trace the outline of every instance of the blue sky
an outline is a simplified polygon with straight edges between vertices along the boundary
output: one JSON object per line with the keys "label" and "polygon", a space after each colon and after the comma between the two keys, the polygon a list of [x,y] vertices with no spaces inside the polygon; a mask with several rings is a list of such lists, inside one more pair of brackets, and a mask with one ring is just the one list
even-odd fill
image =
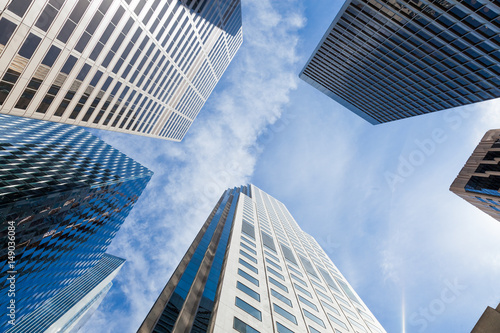
{"label": "blue sky", "polygon": [[243,0],[244,44],[183,141],[179,143],[103,131],[93,132],[156,173],[107,252],[128,259],[109,294],[83,331],[94,332],[135,332],[225,188],[251,182],[284,203],[302,228],[316,238],[388,332],[469,332],[487,306],[496,306],[500,298],[500,247],[500,224],[447,190],[486,130],[500,128],[499,101],[492,101],[375,126],[369,124],[297,78],[298,74],[342,5],[342,1],[330,0],[289,1]]}

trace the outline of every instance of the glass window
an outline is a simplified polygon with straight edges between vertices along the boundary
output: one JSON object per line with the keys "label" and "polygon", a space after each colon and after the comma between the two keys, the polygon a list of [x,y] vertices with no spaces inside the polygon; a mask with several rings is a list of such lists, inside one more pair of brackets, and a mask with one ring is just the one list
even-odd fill
{"label": "glass window", "polygon": [[275,263],[271,260],[269,258],[265,258],[265,261],[269,264],[278,269],[281,271],[282,271],[282,269],[279,265]]}
{"label": "glass window", "polygon": [[233,324],[233,328],[237,331],[241,333],[261,333],[242,321],[236,317],[234,317]]}
{"label": "glass window", "polygon": [[346,329],[348,329],[347,325],[343,322],[335,317],[329,314],[327,314],[329,319],[334,323],[335,323],[340,326]]}
{"label": "glass window", "polygon": [[261,312],[254,307],[247,303],[241,299],[237,297],[235,299],[235,305],[249,314],[257,319],[261,321],[262,318],[261,313]]}
{"label": "glass window", "polygon": [[274,255],[273,255],[266,250],[264,250],[264,253],[271,258],[278,262],[280,262],[279,258],[278,258]]}
{"label": "glass window", "polygon": [[255,248],[256,248],[256,244],[255,243],[251,241],[247,238],[243,236],[241,236],[241,239],[245,241],[245,242],[249,244]]}
{"label": "glass window", "polygon": [[286,292],[288,292],[288,288],[284,285],[273,278],[269,276],[268,278],[270,283],[274,284],[276,286]]}
{"label": "glass window", "polygon": [[292,303],[289,299],[278,292],[271,288],[271,294],[275,297],[291,307],[292,307]]}
{"label": "glass window", "polygon": [[292,273],[290,274],[292,278],[292,279],[296,280],[298,282],[307,287],[308,286],[306,282],[298,277]]}
{"label": "glass window", "polygon": [[332,299],[327,295],[316,289],[316,292],[322,297],[330,301],[331,303],[332,301]]}
{"label": "glass window", "polygon": [[304,309],[303,308],[304,315],[308,318],[312,320],[324,328],[326,328],[324,322],[319,318],[308,311]]}
{"label": "glass window", "polygon": [[72,69],[74,66],[77,60],[75,56],[70,55],[67,60],[62,69],[61,70],[62,73],[69,74]]}
{"label": "glass window", "polygon": [[250,223],[243,221],[242,224],[242,232],[248,236],[252,239],[255,240],[255,232],[254,225],[253,227]]}
{"label": "glass window", "polygon": [[249,254],[242,250],[240,250],[239,253],[247,258],[253,262],[256,263],[258,262],[257,259],[256,259]]}
{"label": "glass window", "polygon": [[76,26],[77,25],[73,22],[69,20],[66,21],[66,22],[59,33],[57,37],[57,39],[64,43],[66,43],[71,35]]}
{"label": "glass window", "polygon": [[301,272],[289,265],[287,265],[290,270],[299,275],[302,277],[303,277],[303,274]]}
{"label": "glass window", "polygon": [[238,269],[238,274],[246,279],[250,282],[257,286],[259,286],[259,281],[255,278],[251,276],[251,275],[240,269]]}
{"label": "glass window", "polygon": [[258,274],[258,269],[253,266],[247,262],[240,258],[239,261],[240,265],[241,264],[255,273]]}
{"label": "glass window", "polygon": [[329,304],[322,300],[320,301],[325,308],[333,312],[338,315],[340,315],[340,312],[335,308]]}
{"label": "glass window", "polygon": [[294,333],[294,332],[286,327],[280,323],[278,322],[276,322],[277,328],[278,333]]}
{"label": "glass window", "polygon": [[289,320],[295,324],[297,324],[297,321],[295,316],[290,313],[274,303],[273,302],[273,307],[274,311],[283,317]]}
{"label": "glass window", "polygon": [[247,286],[238,281],[237,284],[237,288],[245,293],[256,300],[260,302],[260,297],[259,293],[256,292]]}
{"label": "glass window", "polygon": [[5,45],[6,45],[8,41],[17,27],[14,23],[4,18],[0,18],[0,44]]}
{"label": "glass window", "polygon": [[283,275],[279,273],[275,270],[268,266],[267,265],[267,270],[271,273],[279,278],[284,281],[285,279]]}
{"label": "glass window", "polygon": [[310,333],[321,333],[321,332],[310,326],[308,326]]}
{"label": "glass window", "polygon": [[311,308],[317,311],[318,311],[318,309],[316,305],[303,297],[301,295],[297,295],[300,301]]}
{"label": "glass window", "polygon": [[294,284],[295,288],[305,294],[312,298],[312,294],[302,287],[298,285],[295,282]]}
{"label": "glass window", "polygon": [[255,255],[257,255],[257,252],[256,251],[245,244],[241,242],[240,243],[240,244],[242,247]]}
{"label": "glass window", "polygon": [[41,38],[31,33],[30,33],[23,44],[18,53],[23,57],[29,59],[31,58],[39,44],[41,40]]}
{"label": "glass window", "polygon": [[8,7],[8,11],[9,10],[17,15],[21,17],[23,17],[26,12],[32,1],[33,0],[14,0],[16,1],[12,1]]}
{"label": "glass window", "polygon": [[39,28],[46,32],[50,26],[58,12],[58,10],[51,6],[52,5],[47,4],[44,9],[37,21],[35,25]]}

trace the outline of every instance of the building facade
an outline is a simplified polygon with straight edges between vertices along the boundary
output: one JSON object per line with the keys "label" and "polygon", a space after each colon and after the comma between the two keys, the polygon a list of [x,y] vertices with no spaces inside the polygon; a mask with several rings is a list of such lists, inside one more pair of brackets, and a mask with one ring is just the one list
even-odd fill
{"label": "building facade", "polygon": [[[107,248],[152,176],[152,172],[89,133],[73,126],[4,115],[0,115],[0,238],[1,242],[0,255],[2,284],[0,290],[0,317],[15,319],[15,323],[22,322],[23,318],[86,272],[99,263]],[[0,328],[10,327],[6,320],[1,320]]]}
{"label": "building facade", "polygon": [[359,332],[384,333],[384,329],[315,240],[309,235],[302,231],[284,205],[253,185],[249,185],[227,190],[222,196],[142,324],[139,329],[139,333],[190,332],[291,333]]}
{"label": "building facade", "polygon": [[104,254],[99,263],[59,292],[48,301],[27,316],[17,325],[9,329],[7,333],[43,333],[76,333],[87,321],[97,308],[104,298],[113,284],[112,281],[115,277],[123,265],[125,260],[108,254]]}
{"label": "building facade", "polygon": [[53,0],[0,0],[0,113],[8,114],[178,141],[182,139],[242,43],[241,5],[239,0],[180,1],[176,0],[81,0],[77,1]]}
{"label": "building facade", "polygon": [[500,221],[500,156],[500,129],[488,131],[484,136],[450,187],[451,191],[468,202],[499,221]]}
{"label": "building facade", "polygon": [[495,1],[477,0],[452,1],[448,0],[429,1],[389,0],[347,0],[320,42],[318,46],[300,74],[301,78],[351,111],[373,124],[378,124],[500,97],[500,27],[499,23],[500,5]]}
{"label": "building facade", "polygon": [[495,333],[500,331],[500,304],[494,309],[488,306],[474,327],[471,333]]}

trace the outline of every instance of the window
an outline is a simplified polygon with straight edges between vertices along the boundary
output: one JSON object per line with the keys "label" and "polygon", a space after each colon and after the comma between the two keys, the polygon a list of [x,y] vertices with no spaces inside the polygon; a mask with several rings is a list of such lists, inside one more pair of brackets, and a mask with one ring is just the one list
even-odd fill
{"label": "window", "polygon": [[254,225],[253,227],[250,223],[243,221],[242,224],[242,232],[248,236],[252,239],[255,240],[255,232]]}
{"label": "window", "polygon": [[260,302],[260,297],[259,293],[256,292],[247,286],[238,281],[237,284],[237,288],[242,291],[256,300]]}
{"label": "window", "polygon": [[292,274],[291,275],[292,279],[296,280],[298,282],[307,287],[307,283],[303,280],[297,277],[296,275]]}
{"label": "window", "polygon": [[367,331],[364,326],[361,325],[361,324],[354,320],[350,318],[348,318],[348,320],[351,324],[359,329],[364,332],[368,332]]}
{"label": "window", "polygon": [[271,294],[275,297],[291,307],[292,307],[292,303],[289,299],[278,292],[271,288]]}
{"label": "window", "polygon": [[278,322],[276,322],[277,328],[278,333],[294,333],[294,332],[286,327],[280,323]]}
{"label": "window", "polygon": [[256,244],[255,243],[251,241],[247,238],[243,236],[241,236],[241,239],[245,241],[245,242],[249,244],[255,248],[256,248]]}
{"label": "window", "polygon": [[26,12],[32,1],[33,0],[15,0],[17,1],[12,1],[10,5],[8,6],[8,10],[9,10],[17,15],[21,17],[23,17]]}
{"label": "window", "polygon": [[328,300],[331,302],[332,302],[332,299],[330,297],[316,289],[316,291],[319,295]]}
{"label": "window", "polygon": [[357,317],[356,313],[342,305],[340,305],[341,309],[345,312],[349,314],[355,318],[357,318]]}
{"label": "window", "polygon": [[318,311],[318,309],[316,305],[303,297],[300,295],[298,295],[298,297],[300,301],[301,302],[315,310]]}
{"label": "window", "polygon": [[269,276],[269,278],[268,276],[269,282],[270,282],[279,288],[286,292],[288,292],[288,288],[284,285],[273,278]]}
{"label": "window", "polygon": [[335,317],[329,314],[327,314],[330,320],[334,323],[335,323],[340,326],[346,329],[348,329],[347,325],[343,322]]}
{"label": "window", "polygon": [[312,294],[305,289],[295,283],[294,284],[295,288],[303,293],[307,295],[311,298],[312,298]]}
{"label": "window", "polygon": [[12,22],[4,18],[0,18],[0,44],[5,45],[6,45],[15,30],[17,26]]}
{"label": "window", "polygon": [[360,305],[361,305],[360,301],[358,299],[355,295],[353,291],[351,289],[346,283],[342,281],[337,279],[337,281],[341,287],[350,299],[356,303]]}
{"label": "window", "polygon": [[281,271],[282,271],[282,268],[280,266],[269,259],[267,258],[265,258],[265,261],[269,264],[278,269]]}
{"label": "window", "polygon": [[237,331],[241,333],[261,333],[242,321],[236,317],[234,317],[233,324],[233,328]]}
{"label": "window", "polygon": [[258,262],[257,259],[256,259],[249,254],[242,250],[240,250],[239,253],[247,258],[253,262],[256,263]]}
{"label": "window", "polygon": [[239,261],[240,265],[241,264],[255,273],[258,274],[258,269],[253,266],[244,260],[240,258]]}
{"label": "window", "polygon": [[41,40],[41,38],[31,33],[30,33],[23,44],[18,53],[23,57],[29,59],[31,58],[39,44]]}
{"label": "window", "polygon": [[235,299],[235,305],[249,314],[257,319],[261,321],[262,318],[261,313],[261,312],[254,307],[237,297]]}
{"label": "window", "polygon": [[321,332],[310,326],[308,326],[308,327],[310,331],[310,333],[321,333]]}
{"label": "window", "polygon": [[297,324],[297,321],[295,316],[290,313],[274,303],[273,302],[273,307],[274,311],[283,317],[287,319],[295,324]]}
{"label": "window", "polygon": [[271,254],[266,250],[264,250],[264,253],[271,258],[278,262],[280,262],[279,258],[278,258],[275,256]]}
{"label": "window", "polygon": [[340,312],[335,308],[324,301],[321,300],[322,305],[327,309],[333,312],[338,315],[340,315]]}
{"label": "window", "polygon": [[285,279],[283,275],[279,273],[275,270],[268,266],[267,265],[267,270],[271,273],[279,278],[284,281]]}
{"label": "window", "polygon": [[319,318],[308,311],[304,309],[303,308],[304,315],[308,318],[312,320],[324,328],[326,328],[324,322]]}
{"label": "window", "polygon": [[257,286],[259,286],[259,281],[255,278],[250,275],[244,271],[240,269],[238,269],[238,274],[246,279],[252,283]]}
{"label": "window", "polygon": [[255,255],[257,255],[257,252],[245,244],[241,242],[240,243],[240,244],[242,247]]}
{"label": "window", "polygon": [[261,232],[263,244],[265,246],[271,250],[276,253],[276,249],[272,236],[271,236],[264,232]]}
{"label": "window", "polygon": [[299,275],[302,277],[303,277],[303,274],[301,272],[294,268],[289,265],[287,265],[290,270]]}
{"label": "window", "polygon": [[284,255],[287,260],[296,265],[297,265],[297,262],[295,258],[291,249],[286,246],[282,244],[280,244]]}

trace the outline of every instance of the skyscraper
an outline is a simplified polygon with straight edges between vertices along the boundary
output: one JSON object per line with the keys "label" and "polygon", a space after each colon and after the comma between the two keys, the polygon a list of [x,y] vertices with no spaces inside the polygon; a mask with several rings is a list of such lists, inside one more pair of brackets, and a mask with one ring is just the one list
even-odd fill
{"label": "skyscraper", "polygon": [[241,5],[239,0],[176,1],[170,0],[81,0],[77,1],[51,0],[2,1],[0,15],[0,113],[20,116],[180,141],[183,137],[242,43]]}
{"label": "skyscraper", "polygon": [[[150,179],[152,172],[89,133],[71,126],[24,118],[0,115],[0,239],[1,243],[0,254],[2,284],[0,290],[0,314],[3,319],[15,312],[10,318],[18,322],[90,269],[97,265],[112,240]],[[10,327],[5,320],[0,323],[1,328]]]}
{"label": "skyscraper", "polygon": [[495,333],[500,331],[500,303],[495,310],[488,306],[471,332],[472,333]]}
{"label": "skyscraper", "polygon": [[372,124],[378,124],[500,97],[500,27],[498,23],[500,8],[497,2],[480,0],[447,1],[367,0],[347,0],[325,34],[311,57],[300,74],[301,78],[348,109]]}
{"label": "skyscraper", "polygon": [[450,187],[451,191],[468,202],[499,221],[500,221],[500,174],[499,176],[500,167],[498,158],[500,158],[500,129],[488,131],[478,145]]}
{"label": "skyscraper", "polygon": [[367,307],[318,244],[314,238],[302,231],[285,206],[253,185],[249,185],[225,191],[139,329],[139,333],[192,332],[290,333],[363,332],[381,333],[385,331]]}
{"label": "skyscraper", "polygon": [[113,284],[112,281],[123,265],[126,260],[106,254],[104,254],[99,263],[59,292],[52,298],[45,302],[34,311],[25,317],[23,321],[6,331],[9,332],[23,333],[32,333],[43,332],[50,333],[54,332],[61,333],[77,332],[87,321],[99,305],[106,295]]}

